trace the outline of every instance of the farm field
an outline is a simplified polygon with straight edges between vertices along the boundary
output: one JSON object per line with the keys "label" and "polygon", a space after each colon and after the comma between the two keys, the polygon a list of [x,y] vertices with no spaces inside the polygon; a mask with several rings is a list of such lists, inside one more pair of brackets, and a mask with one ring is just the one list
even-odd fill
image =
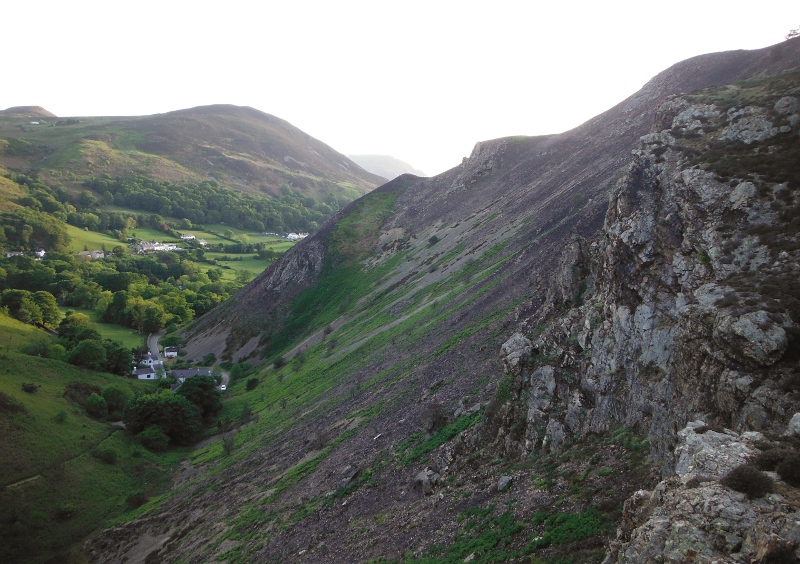
{"label": "farm field", "polygon": [[74,307],[59,306],[59,309],[64,313],[71,311],[75,313],[82,313],[88,316],[91,320],[95,329],[100,333],[103,338],[121,342],[124,347],[129,348],[133,348],[141,346],[144,342],[146,335],[141,334],[131,329],[114,324],[99,322],[99,318],[97,312],[93,310]]}
{"label": "farm field", "polygon": [[67,248],[67,252],[77,253],[84,250],[98,250],[104,248],[110,252],[114,247],[119,245],[126,246],[126,244],[108,235],[96,232],[86,230],[70,225],[66,225],[67,231],[71,240]]}

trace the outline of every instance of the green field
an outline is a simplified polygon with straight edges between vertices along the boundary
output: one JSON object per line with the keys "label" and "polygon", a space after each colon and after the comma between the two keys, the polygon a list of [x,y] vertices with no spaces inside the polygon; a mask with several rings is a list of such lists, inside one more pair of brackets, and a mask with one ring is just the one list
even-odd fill
{"label": "green field", "polygon": [[178,243],[180,240],[161,231],[150,227],[137,227],[128,231],[129,236],[134,237],[139,240],[145,241],[170,242]]}
{"label": "green field", "polygon": [[[251,258],[255,255],[250,254],[246,255],[239,255],[214,252],[209,252],[205,254],[207,259],[217,259],[217,267],[206,264],[200,264],[198,265],[206,271],[213,268],[223,267],[223,279],[230,280],[234,279],[236,272],[243,270],[248,270],[255,276],[264,271],[272,262]],[[227,261],[218,259],[225,256],[232,258],[242,257],[242,260],[231,260]]]}
{"label": "green field", "polygon": [[107,252],[120,245],[126,246],[126,244],[108,235],[86,230],[70,225],[66,225],[68,234],[71,239],[70,243],[67,248],[68,251],[75,253],[85,250],[98,250],[105,248]]}
{"label": "green field", "polygon": [[0,354],[12,351],[17,351],[26,343],[35,336],[40,335],[45,335],[45,332],[31,325],[25,324],[6,315],[0,314],[0,350]]}
{"label": "green field", "polygon": [[58,306],[62,313],[70,312],[87,314],[93,323],[93,327],[100,333],[103,338],[121,342],[126,348],[131,348],[138,347],[144,344],[146,336],[131,329],[114,324],[99,322],[99,317],[96,311],[87,309],[72,307]]}

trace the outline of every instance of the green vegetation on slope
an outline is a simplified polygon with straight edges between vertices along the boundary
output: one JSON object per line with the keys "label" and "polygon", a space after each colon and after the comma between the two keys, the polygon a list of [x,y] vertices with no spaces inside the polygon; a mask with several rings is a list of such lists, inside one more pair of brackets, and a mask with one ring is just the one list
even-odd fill
{"label": "green vegetation on slope", "polygon": [[[172,469],[182,457],[180,453],[154,454],[137,445],[119,428],[89,417],[81,407],[63,396],[69,381],[102,388],[112,385],[123,388],[130,394],[143,389],[144,383],[106,374],[91,372],[56,361],[7,352],[0,355],[0,515],[0,560],[39,562],[54,558],[61,562],[81,560],[72,554],[88,532],[104,526],[108,520],[135,508],[168,488]],[[6,326],[12,325],[10,333],[22,330],[0,317],[3,337],[7,336]],[[21,388],[26,383],[39,387],[34,393],[26,393]]]}

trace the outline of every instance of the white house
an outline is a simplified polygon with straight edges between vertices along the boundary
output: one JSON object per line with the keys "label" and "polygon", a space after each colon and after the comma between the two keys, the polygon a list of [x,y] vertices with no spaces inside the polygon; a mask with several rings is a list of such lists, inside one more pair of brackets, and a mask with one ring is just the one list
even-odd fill
{"label": "white house", "polygon": [[143,365],[150,367],[155,367],[159,365],[163,365],[163,361],[158,358],[149,351],[143,358],[141,362],[140,361],[140,366]]}
{"label": "white house", "polygon": [[192,234],[184,234],[180,235],[180,237],[181,240],[195,240],[196,238],[196,236]]}
{"label": "white house", "polygon": [[137,378],[142,380],[151,379],[157,379],[157,374],[154,368],[150,367],[146,367],[144,368],[138,368],[133,370],[132,374],[136,376]]}
{"label": "white house", "polygon": [[160,243],[155,241],[151,242],[144,242],[144,241],[132,247],[140,254],[144,254],[153,252],[170,251],[181,251],[184,250],[173,243]]}
{"label": "white house", "polygon": [[40,259],[44,257],[46,253],[45,249],[41,248],[38,248],[35,252],[36,257]]}
{"label": "white house", "polygon": [[166,358],[168,359],[172,359],[177,358],[178,354],[178,348],[176,347],[165,347],[164,352]]}

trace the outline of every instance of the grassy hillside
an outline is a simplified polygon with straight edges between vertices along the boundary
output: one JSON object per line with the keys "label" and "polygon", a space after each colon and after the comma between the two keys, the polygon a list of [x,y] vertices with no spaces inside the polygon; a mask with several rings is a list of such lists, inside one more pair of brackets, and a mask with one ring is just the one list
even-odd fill
{"label": "grassy hillside", "polygon": [[321,199],[331,194],[352,200],[384,182],[382,178],[367,172],[346,157],[280,119],[250,108],[231,106],[208,106],[153,116],[135,117],[116,117],[42,118],[39,125],[31,125],[31,120],[15,112],[0,112],[0,138],[8,142],[1,160],[7,167],[22,171],[37,169],[46,183],[78,191],[83,181],[106,174],[114,178],[137,174],[161,181],[198,183],[212,178],[229,190],[254,194],[281,196],[280,188],[285,185],[305,196]]}
{"label": "grassy hillside", "polygon": [[[148,384],[112,375],[87,371],[60,362],[9,352],[40,331],[0,315],[0,341],[7,345],[0,355],[0,503],[0,562],[83,561],[77,545],[87,533],[136,508],[147,499],[159,495],[169,487],[172,469],[183,456],[178,452],[156,455],[134,443],[120,427],[88,417],[80,405],[63,396],[69,381],[102,389],[112,384],[126,390],[129,395],[147,388]],[[39,388],[33,394],[23,391],[22,384],[33,384]]]}

